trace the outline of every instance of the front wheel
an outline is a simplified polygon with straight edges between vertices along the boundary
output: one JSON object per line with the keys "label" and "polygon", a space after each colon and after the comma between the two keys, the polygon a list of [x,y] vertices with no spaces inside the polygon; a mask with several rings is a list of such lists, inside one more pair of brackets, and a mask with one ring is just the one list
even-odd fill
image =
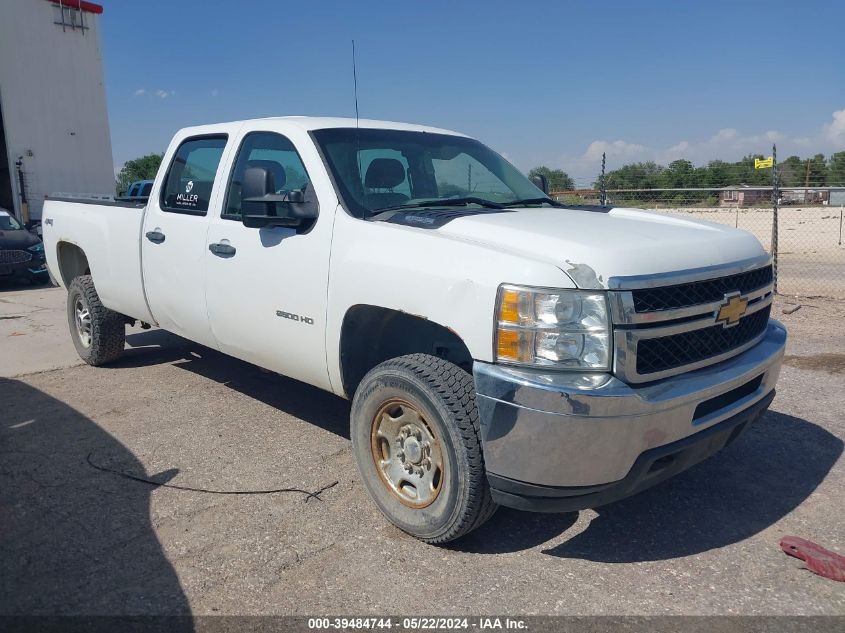
{"label": "front wheel", "polygon": [[72,339],[79,355],[86,363],[95,366],[103,365],[120,357],[125,347],[125,323],[122,315],[107,308],[101,303],[90,275],[83,275],[75,278],[70,284],[67,301],[67,316]]}
{"label": "front wheel", "polygon": [[386,517],[400,529],[426,542],[437,544],[457,539],[478,527],[493,515],[497,507],[491,498],[484,465],[473,381],[470,375],[455,365],[437,357],[423,354],[414,354],[386,361],[369,372],[358,387],[353,401],[351,418],[353,451],[368,492]]}

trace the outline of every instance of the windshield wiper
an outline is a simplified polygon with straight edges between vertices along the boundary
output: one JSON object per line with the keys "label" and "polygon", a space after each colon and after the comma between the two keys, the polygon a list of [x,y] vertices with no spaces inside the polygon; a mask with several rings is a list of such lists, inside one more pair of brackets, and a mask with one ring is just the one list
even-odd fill
{"label": "windshield wiper", "polygon": [[565,205],[549,198],[530,198],[526,199],[520,199],[509,202],[504,206],[508,207],[523,206],[534,204],[548,204],[554,207],[564,207]]}
{"label": "windshield wiper", "polygon": [[386,212],[407,209],[411,209],[427,207],[454,206],[463,206],[473,204],[486,208],[497,209],[502,209],[506,208],[505,206],[479,197],[455,197],[457,198],[436,199],[424,200],[375,209],[366,217],[369,219]]}

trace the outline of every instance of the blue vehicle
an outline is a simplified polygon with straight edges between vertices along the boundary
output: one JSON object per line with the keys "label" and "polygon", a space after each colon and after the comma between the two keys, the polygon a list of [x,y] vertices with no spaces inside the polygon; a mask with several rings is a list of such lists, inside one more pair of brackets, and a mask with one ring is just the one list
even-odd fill
{"label": "blue vehicle", "polygon": [[122,200],[148,200],[154,181],[152,180],[139,180],[131,183],[124,195],[119,198]]}

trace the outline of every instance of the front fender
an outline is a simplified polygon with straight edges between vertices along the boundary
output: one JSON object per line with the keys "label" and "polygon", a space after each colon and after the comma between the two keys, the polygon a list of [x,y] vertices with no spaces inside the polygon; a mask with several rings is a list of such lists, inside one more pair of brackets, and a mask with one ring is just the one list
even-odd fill
{"label": "front fender", "polygon": [[496,294],[500,284],[507,283],[566,288],[574,288],[571,278],[554,265],[513,254],[500,252],[488,246],[446,236],[436,230],[415,228],[382,222],[360,220],[339,212],[335,225],[329,282],[326,342],[328,368],[333,391],[343,396],[340,355],[340,338],[344,316],[353,305],[364,304],[400,311],[432,321],[454,332],[464,343],[474,359],[491,362]]}

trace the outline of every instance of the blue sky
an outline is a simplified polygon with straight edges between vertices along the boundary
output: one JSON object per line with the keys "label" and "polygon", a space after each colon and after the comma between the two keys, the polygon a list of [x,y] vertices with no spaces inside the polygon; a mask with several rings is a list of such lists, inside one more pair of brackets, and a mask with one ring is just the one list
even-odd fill
{"label": "blue sky", "polygon": [[103,0],[102,43],[115,166],[145,153],[163,151],[174,131],[183,126],[228,120],[292,114],[354,116],[350,41],[356,39],[361,116],[429,124],[458,130],[481,139],[525,170],[540,163],[563,168],[586,185],[594,179],[602,151],[607,151],[609,168],[634,160],[688,158],[698,164],[713,158],[735,159],[747,153],[768,153],[774,140],[781,156],[845,150],[845,2],[733,2],[717,0],[706,2],[483,2],[257,1],[148,1],[143,3]]}

